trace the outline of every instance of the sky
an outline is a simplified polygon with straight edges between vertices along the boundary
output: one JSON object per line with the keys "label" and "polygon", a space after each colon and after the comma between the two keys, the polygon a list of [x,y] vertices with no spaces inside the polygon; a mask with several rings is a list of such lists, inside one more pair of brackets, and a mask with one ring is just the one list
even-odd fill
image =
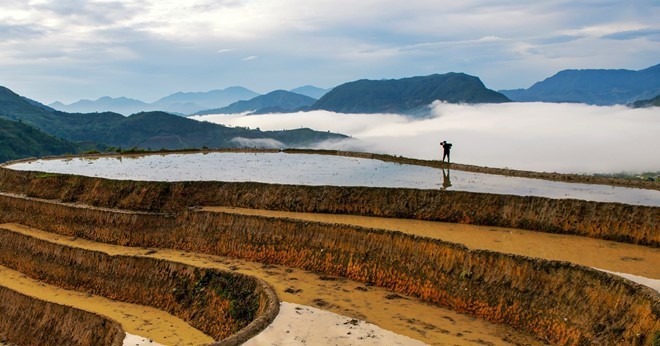
{"label": "sky", "polygon": [[[394,114],[341,114],[324,111],[315,111],[284,114],[246,115],[213,115],[194,117],[195,119],[227,125],[274,130],[308,127],[316,130],[342,133],[353,137],[348,140],[320,143],[317,148],[380,153],[432,160],[442,160],[442,149],[438,143],[444,139],[453,144],[451,151],[451,162],[492,167],[563,173],[635,173],[660,171],[660,162],[653,155],[655,148],[660,148],[658,110],[653,108],[633,109],[623,106],[597,106],[563,103],[512,103],[472,105],[436,103],[432,106],[432,117],[416,118]],[[260,147],[277,144],[264,142],[248,143],[244,145]]]}
{"label": "sky", "polygon": [[124,96],[151,102],[177,91],[206,91],[238,85],[263,93],[278,89],[291,89],[307,84],[328,88],[357,79],[399,78],[437,73],[462,72],[478,76],[491,89],[525,88],[564,69],[603,68],[641,69],[660,63],[660,0],[567,0],[545,1],[501,0],[190,0],[125,0],[121,1],[81,0],[0,0],[0,85],[47,104],[56,101],[71,103],[81,99]]}

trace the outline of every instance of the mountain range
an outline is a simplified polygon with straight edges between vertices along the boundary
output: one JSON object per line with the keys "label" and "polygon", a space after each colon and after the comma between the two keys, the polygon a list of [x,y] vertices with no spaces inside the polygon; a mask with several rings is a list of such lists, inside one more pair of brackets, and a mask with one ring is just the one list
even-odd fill
{"label": "mountain range", "polygon": [[[69,104],[58,102],[51,103],[49,107],[61,111],[73,113],[112,112],[127,115],[148,111],[162,111],[180,115],[186,115],[208,110],[216,110],[230,105],[236,102],[250,100],[259,96],[266,96],[243,87],[233,86],[225,89],[202,92],[178,92],[162,98],[152,103],[144,102],[140,100],[124,97],[116,98],[105,96],[95,100],[82,100]],[[328,91],[311,85],[307,85],[291,90],[292,93],[308,96],[316,100]],[[276,103],[262,107],[279,107]]]}
{"label": "mountain range", "polygon": [[326,94],[329,90],[330,89],[324,89],[320,88],[310,85],[307,85],[290,90],[293,93],[304,95],[315,99],[319,99]]}
{"label": "mountain range", "polygon": [[242,113],[257,114],[276,113],[293,112],[298,110],[307,108],[317,101],[311,97],[284,90],[277,90],[267,94],[258,96],[249,100],[243,100],[235,102],[223,108],[213,109],[198,112],[194,115],[219,114],[229,114]]}
{"label": "mountain range", "polygon": [[405,113],[409,114],[424,113],[428,110],[428,106],[435,101],[445,101],[451,103],[494,103],[511,102],[507,97],[495,91],[486,88],[479,78],[461,73],[448,73],[391,80],[360,80],[343,84],[334,88],[312,105],[310,109],[319,109],[342,113]]}
{"label": "mountain range", "polygon": [[146,103],[142,101],[124,97],[115,98],[107,97],[102,97],[96,100],[81,100],[68,105],[56,101],[48,106],[60,111],[76,113],[104,112],[108,111],[126,115],[132,114],[145,111],[163,111],[176,114],[191,114],[198,111],[207,109],[224,107],[239,100],[251,99],[259,94],[251,90],[241,87],[236,86],[220,90],[214,90],[206,92],[178,92],[162,98],[155,102],[151,103]]}
{"label": "mountain range", "polygon": [[[485,103],[514,101],[519,102],[572,102],[598,105],[631,104],[635,101],[652,98],[660,94],[660,64],[639,71],[603,69],[564,70],[526,89],[501,90],[497,92],[486,88],[478,78],[461,73],[450,73],[390,80],[361,80],[345,83],[330,90],[308,85],[289,90],[294,94],[307,96],[319,100],[309,105],[309,109],[320,109],[348,113],[354,112],[365,113],[383,112],[422,113],[427,105],[437,100],[453,103]],[[261,95],[246,88],[236,86],[224,89],[205,92],[179,92],[162,98],[152,103],[124,97],[115,98],[103,97],[96,100],[83,100],[67,105],[57,102],[44,106],[61,111],[86,113],[109,111],[126,115],[147,111],[159,110],[179,115],[248,112],[256,114],[294,111],[308,106],[309,100],[296,100],[296,96],[284,94],[284,90],[276,90],[276,94]]]}
{"label": "mountain range", "polygon": [[628,104],[641,99],[650,99],[660,94],[660,64],[638,71],[619,69],[600,69],[564,70],[542,81],[536,83],[531,87],[527,89],[499,90],[505,95],[514,101],[521,102],[570,102],[600,105]]}
{"label": "mountain range", "polygon": [[[64,152],[79,152],[85,148],[104,148],[108,146],[128,148],[153,149],[213,148],[250,147],[305,147],[327,140],[335,140],[347,138],[343,135],[304,129],[281,131],[261,131],[257,129],[236,128],[198,121],[159,111],[138,113],[127,117],[117,113],[108,112],[100,113],[68,113],[57,111],[20,96],[6,88],[0,87],[0,131],[4,136],[0,142],[0,151],[14,151],[16,155],[6,155],[7,159],[29,156],[39,156],[57,154]],[[48,147],[38,152],[30,152],[28,147],[22,153],[13,149],[17,146],[26,146],[38,148],[34,141],[43,141]],[[53,137],[55,141],[51,144],[47,138]],[[63,145],[56,146],[57,141]],[[19,142],[16,138],[25,139]],[[33,140],[27,138],[39,138]]]}

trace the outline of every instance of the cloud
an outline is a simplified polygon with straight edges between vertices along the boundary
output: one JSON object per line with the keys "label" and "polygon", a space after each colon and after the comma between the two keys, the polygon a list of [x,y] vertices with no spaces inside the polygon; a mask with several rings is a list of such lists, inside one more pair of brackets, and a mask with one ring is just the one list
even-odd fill
{"label": "cloud", "polygon": [[583,35],[572,35],[560,34],[558,35],[541,37],[530,40],[532,43],[545,45],[552,44],[557,44],[575,41],[580,39],[584,37]]}
{"label": "cloud", "polygon": [[242,116],[238,115],[211,115],[194,118],[231,126],[258,127],[264,130],[292,129],[306,127],[321,131],[339,132],[352,136],[351,140],[321,144],[322,148],[375,152],[426,159],[439,159],[441,154],[440,141],[446,140],[454,144],[451,157],[457,162],[485,166],[556,172],[591,173],[631,171],[660,171],[659,163],[649,159],[648,151],[660,145],[657,135],[660,131],[660,122],[654,109],[630,109],[624,106],[602,107],[577,104],[520,103],[475,105],[461,105],[438,103],[434,105],[434,118],[419,119],[393,114],[341,114],[324,111]]}
{"label": "cloud", "polygon": [[42,36],[46,34],[46,30],[38,26],[32,25],[20,24],[16,25],[6,24],[0,24],[0,37],[4,40],[21,40],[33,38]]}
{"label": "cloud", "polygon": [[[263,92],[309,84],[327,87],[362,78],[397,78],[448,72],[463,72],[479,76],[487,86],[496,89],[528,86],[565,68],[619,68],[638,69],[657,64],[660,47],[641,40],[623,38],[643,37],[656,41],[658,36],[647,29],[657,28],[658,6],[651,1],[588,1],[524,2],[505,0],[427,1],[355,0],[192,0],[188,1],[134,0],[107,1],[95,0],[28,0],[0,2],[0,79],[9,80],[28,96],[46,102],[115,95],[141,99],[161,97],[176,91],[207,90],[240,85]],[[244,64],[241,56],[228,59],[220,54],[234,52],[252,52]]]}
{"label": "cloud", "polygon": [[249,61],[258,59],[258,56],[254,56],[255,55],[251,56],[248,56],[242,59],[242,61]]}
{"label": "cloud", "polygon": [[132,11],[138,8],[129,2],[86,1],[66,0],[53,0],[40,3],[34,3],[33,8],[40,13],[47,12],[49,17],[67,20],[69,24],[94,25],[109,25],[121,20],[127,20],[139,14]]}
{"label": "cloud", "polygon": [[274,139],[267,138],[259,139],[255,139],[239,137],[235,137],[230,141],[243,147],[258,148],[276,149],[280,149],[286,147],[283,143]]}
{"label": "cloud", "polygon": [[653,41],[660,41],[660,29],[650,28],[635,30],[622,31],[613,33],[602,36],[602,38],[606,39],[617,40],[630,40],[642,38],[647,38]]}

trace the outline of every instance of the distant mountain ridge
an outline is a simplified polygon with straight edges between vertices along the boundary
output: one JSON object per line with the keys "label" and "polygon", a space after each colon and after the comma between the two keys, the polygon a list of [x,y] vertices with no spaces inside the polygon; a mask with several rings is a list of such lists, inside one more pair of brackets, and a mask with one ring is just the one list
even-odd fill
{"label": "distant mountain ridge", "polygon": [[507,97],[495,91],[486,88],[479,78],[462,73],[449,73],[390,80],[360,80],[343,84],[334,88],[312,105],[310,109],[319,109],[342,113],[411,113],[424,112],[431,103],[438,100],[453,103],[494,103],[511,102]]}
{"label": "distant mountain ridge", "polygon": [[52,108],[62,111],[77,113],[89,113],[103,111],[108,111],[126,115],[131,114],[137,110],[144,110],[150,108],[150,105],[141,101],[124,97],[114,98],[105,96],[95,100],[90,100],[84,99],[68,105],[65,105],[60,102],[55,102],[49,105]]}
{"label": "distant mountain ridge", "polygon": [[220,114],[252,113],[257,114],[274,113],[293,112],[302,108],[311,106],[316,100],[316,99],[303,95],[283,90],[277,90],[267,94],[258,96],[246,101],[238,101],[222,108],[206,110],[195,113],[195,115]]}
{"label": "distant mountain ridge", "polygon": [[259,96],[259,94],[247,88],[236,86],[220,90],[214,90],[206,92],[179,92],[160,99],[153,104],[156,106],[157,110],[180,113],[181,114],[191,114],[201,110],[224,107],[234,102],[242,100],[247,100]]}
{"label": "distant mountain ridge", "polygon": [[620,69],[602,69],[564,70],[542,81],[536,83],[531,87],[527,89],[499,90],[504,94],[516,102],[570,102],[600,105],[628,104],[638,100],[652,98],[660,93],[660,64],[638,71]]}
{"label": "distant mountain ridge", "polygon": [[109,112],[113,112],[126,115],[147,111],[161,111],[179,114],[191,114],[201,110],[224,107],[239,100],[247,100],[259,95],[259,94],[251,90],[241,87],[236,86],[220,90],[214,90],[206,92],[178,92],[164,97],[153,103],[146,103],[139,100],[123,97],[114,98],[110,97],[102,97],[96,100],[81,100],[68,105],[58,102],[48,105],[56,110],[73,113]]}
{"label": "distant mountain ridge", "polygon": [[301,87],[300,87],[290,90],[290,92],[307,96],[318,100],[319,99],[326,94],[329,90],[330,89],[324,89],[320,88],[310,85],[306,85]]}

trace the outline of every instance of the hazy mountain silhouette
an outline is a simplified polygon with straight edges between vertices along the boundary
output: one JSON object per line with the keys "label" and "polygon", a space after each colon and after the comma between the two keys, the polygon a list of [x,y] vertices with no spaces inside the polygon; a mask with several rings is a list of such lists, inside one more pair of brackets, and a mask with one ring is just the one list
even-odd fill
{"label": "hazy mountain silhouette", "polygon": [[510,101],[507,97],[495,91],[486,88],[479,78],[461,73],[449,73],[392,80],[360,80],[343,84],[334,88],[312,105],[311,109],[320,109],[344,113],[411,113],[424,112],[430,104],[437,100],[453,103],[498,103]]}
{"label": "hazy mountain silhouette", "polygon": [[110,112],[120,113],[125,115],[133,113],[137,111],[149,110],[152,106],[139,100],[124,97],[114,98],[105,96],[95,100],[81,100],[68,105],[65,105],[60,102],[51,103],[50,107],[62,111],[73,113]]}
{"label": "hazy mountain silhouette", "polygon": [[316,99],[303,95],[283,90],[277,90],[267,94],[258,96],[246,101],[238,101],[222,108],[206,110],[195,113],[195,115],[218,114],[251,113],[259,114],[272,113],[292,112],[311,105],[316,101]]}
{"label": "hazy mountain silhouette", "polygon": [[139,100],[123,97],[115,98],[107,97],[102,97],[96,100],[81,100],[68,105],[56,101],[48,106],[61,111],[73,113],[108,112],[113,112],[125,115],[146,111],[163,111],[171,113],[184,114],[189,114],[206,109],[223,107],[239,100],[247,100],[259,95],[259,94],[243,87],[231,87],[221,90],[214,90],[206,92],[180,92],[164,97],[153,103],[146,103]]}
{"label": "hazy mountain silhouette", "polygon": [[649,99],[660,94],[660,64],[642,70],[636,71],[621,69],[602,69],[564,70],[540,82],[536,83],[528,89],[501,90],[499,91],[515,101],[522,102],[569,102],[601,105],[628,104],[641,99]]}
{"label": "hazy mountain silhouette", "polygon": [[291,92],[311,97],[315,99],[319,99],[329,91],[329,89],[324,89],[320,88],[310,85],[306,85],[290,90]]}
{"label": "hazy mountain silhouette", "polygon": [[152,104],[155,106],[155,110],[174,112],[184,114],[191,114],[202,110],[223,107],[240,100],[248,100],[260,95],[252,90],[236,86],[220,90],[216,90],[205,92],[180,92],[164,97]]}

